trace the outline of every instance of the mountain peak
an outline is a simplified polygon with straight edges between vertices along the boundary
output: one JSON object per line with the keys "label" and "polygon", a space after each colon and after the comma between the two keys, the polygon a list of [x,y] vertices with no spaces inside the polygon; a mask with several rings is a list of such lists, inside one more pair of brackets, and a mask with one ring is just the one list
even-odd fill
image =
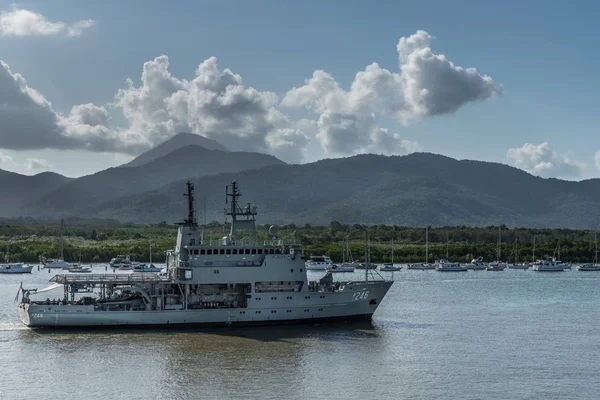
{"label": "mountain peak", "polygon": [[217,150],[225,152],[229,150],[216,141],[197,134],[181,132],[177,134],[154,148],[140,155],[130,162],[122,166],[125,167],[136,167],[151,162],[172,152],[180,148],[192,145],[199,146],[209,150]]}

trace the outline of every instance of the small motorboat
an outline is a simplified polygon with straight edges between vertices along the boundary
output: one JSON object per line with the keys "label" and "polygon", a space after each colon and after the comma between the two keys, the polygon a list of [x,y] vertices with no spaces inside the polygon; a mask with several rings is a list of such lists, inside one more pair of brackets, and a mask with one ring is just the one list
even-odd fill
{"label": "small motorboat", "polygon": [[441,259],[436,262],[435,270],[443,272],[456,272],[467,271],[467,267],[462,265],[459,263],[455,263],[451,262],[447,259]]}
{"label": "small motorboat", "polygon": [[138,264],[140,265],[136,265],[132,268],[133,272],[151,272],[155,273],[157,272],[161,272],[162,269],[153,265],[153,264],[148,265],[146,264]]}
{"label": "small motorboat", "polygon": [[434,264],[426,263],[417,263],[413,264],[409,264],[407,265],[407,269],[412,270],[433,270],[435,269],[435,265]]}
{"label": "small motorboat", "polygon": [[380,271],[401,271],[403,267],[399,266],[394,265],[396,264],[387,263],[382,265],[379,268]]}
{"label": "small motorboat", "polygon": [[486,269],[486,265],[483,260],[483,257],[480,256],[475,259],[473,259],[469,265],[468,264],[467,268],[475,271],[476,270],[484,270]]}
{"label": "small motorboat", "polygon": [[91,267],[87,267],[80,265],[73,265],[71,268],[67,269],[68,272],[73,273],[90,273],[92,272],[92,268]]}
{"label": "small motorboat", "polygon": [[507,264],[505,263],[496,261],[494,262],[489,263],[485,269],[487,271],[504,271],[505,268],[506,270]]}
{"label": "small motorboat", "polygon": [[581,265],[577,266],[577,271],[600,271],[600,264],[584,264],[586,265]]}
{"label": "small motorboat", "polygon": [[326,271],[331,272],[352,272],[356,269],[352,263],[344,263],[342,264],[334,264],[330,267],[327,268]]}

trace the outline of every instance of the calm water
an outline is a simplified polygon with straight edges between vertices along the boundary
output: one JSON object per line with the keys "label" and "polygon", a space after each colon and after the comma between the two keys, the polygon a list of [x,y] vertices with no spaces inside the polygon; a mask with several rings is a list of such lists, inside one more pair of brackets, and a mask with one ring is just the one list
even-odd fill
{"label": "calm water", "polygon": [[[600,273],[589,272],[537,273],[526,271],[440,273],[433,271],[404,271],[394,273],[395,283],[370,323],[199,331],[121,331],[54,332],[34,331],[21,326],[13,300],[21,279],[26,287],[44,287],[51,275],[44,270],[23,276],[0,275],[0,399],[48,399],[253,398],[338,398],[361,399],[385,398],[418,399],[597,399],[600,392],[600,337],[598,325],[600,314]],[[358,278],[362,273],[338,275]],[[100,274],[105,267],[96,267]]]}

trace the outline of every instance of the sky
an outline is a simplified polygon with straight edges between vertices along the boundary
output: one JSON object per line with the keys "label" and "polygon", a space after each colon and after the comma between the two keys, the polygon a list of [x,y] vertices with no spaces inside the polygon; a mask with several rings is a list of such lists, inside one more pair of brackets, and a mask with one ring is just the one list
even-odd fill
{"label": "sky", "polygon": [[455,1],[206,1],[45,1],[0,2],[0,169],[31,175],[50,170],[73,178],[122,164],[179,132],[191,132],[215,139],[230,149],[270,153],[292,164],[364,153],[400,155],[423,151],[459,158],[506,163],[540,176],[577,180],[600,177],[600,116],[596,99],[600,84],[597,74],[600,3],[589,1]]}

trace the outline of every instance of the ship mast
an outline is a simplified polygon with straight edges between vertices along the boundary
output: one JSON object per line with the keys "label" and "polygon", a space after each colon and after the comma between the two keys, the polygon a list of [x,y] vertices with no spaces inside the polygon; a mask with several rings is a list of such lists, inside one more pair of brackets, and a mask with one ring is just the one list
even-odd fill
{"label": "ship mast", "polygon": [[189,181],[185,184],[187,184],[187,193],[183,195],[188,198],[188,215],[187,219],[183,223],[184,226],[193,227],[198,227],[194,205],[194,184]]}
{"label": "ship mast", "polygon": [[230,206],[225,208],[224,212],[225,216],[230,216],[232,220],[231,225],[230,233],[227,239],[230,243],[236,239],[238,229],[248,229],[252,242],[256,242],[256,235],[255,218],[257,214],[257,206],[251,203],[247,203],[243,210],[239,203],[238,198],[242,196],[236,181],[232,181],[231,185],[226,186],[226,203]]}

